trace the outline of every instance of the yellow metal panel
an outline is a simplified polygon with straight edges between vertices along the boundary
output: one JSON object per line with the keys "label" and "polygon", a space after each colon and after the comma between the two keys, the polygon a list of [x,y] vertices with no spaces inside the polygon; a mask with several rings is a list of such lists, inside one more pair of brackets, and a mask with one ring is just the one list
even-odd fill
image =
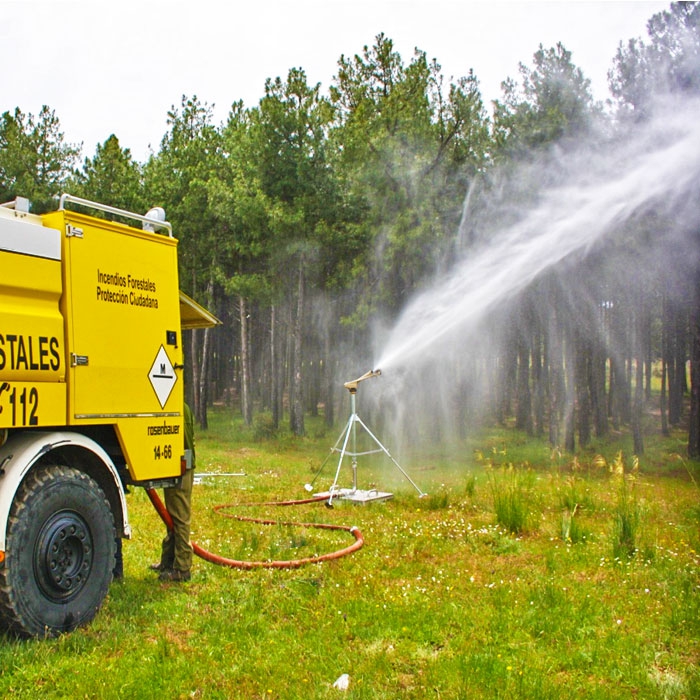
{"label": "yellow metal panel", "polygon": [[66,383],[30,382],[14,382],[0,381],[0,428],[15,428],[53,426],[61,426],[65,424],[66,412]]}
{"label": "yellow metal panel", "polygon": [[184,437],[183,416],[181,414],[175,417],[143,418],[120,419],[117,424],[117,433],[123,450],[131,466],[132,477],[138,481],[171,476],[179,476],[181,472],[181,459],[184,453]]}
{"label": "yellow metal panel", "polygon": [[61,265],[59,261],[43,259],[21,254],[0,251],[0,362],[0,379],[15,381],[61,381],[65,379],[63,320],[59,310],[59,301],[61,294]]}
{"label": "yellow metal panel", "polygon": [[0,250],[0,374],[0,428],[58,426],[65,424],[67,412],[66,405],[67,398],[64,331],[63,319],[60,313],[59,304],[62,288],[60,259],[51,260],[22,253]]}

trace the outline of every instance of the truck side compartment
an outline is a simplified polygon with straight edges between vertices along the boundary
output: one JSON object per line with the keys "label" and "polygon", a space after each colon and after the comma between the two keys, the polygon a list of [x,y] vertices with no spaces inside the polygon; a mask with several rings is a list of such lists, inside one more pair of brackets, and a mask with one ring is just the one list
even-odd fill
{"label": "truck side compartment", "polygon": [[[178,291],[177,244],[164,217],[142,216],[64,195],[58,211],[38,217],[17,206],[0,205],[0,426],[0,626],[22,636],[52,636],[91,621],[108,590],[118,550],[117,539],[131,536],[125,493],[128,484],[150,488],[178,483],[184,471],[182,307],[189,327],[215,324],[218,320]],[[136,220],[134,226],[105,220],[104,212]],[[95,216],[72,210],[79,207],[98,210]]]}

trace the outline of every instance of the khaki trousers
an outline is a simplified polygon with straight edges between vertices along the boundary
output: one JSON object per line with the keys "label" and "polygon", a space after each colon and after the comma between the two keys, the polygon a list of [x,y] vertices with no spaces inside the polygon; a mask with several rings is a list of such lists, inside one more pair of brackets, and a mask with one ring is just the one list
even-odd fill
{"label": "khaki trousers", "polygon": [[193,549],[190,541],[191,519],[191,500],[193,484],[194,469],[188,469],[183,477],[180,487],[164,488],[165,506],[173,521],[173,529],[169,531],[162,543],[161,567],[167,569],[177,569],[181,571],[190,571],[193,557]]}

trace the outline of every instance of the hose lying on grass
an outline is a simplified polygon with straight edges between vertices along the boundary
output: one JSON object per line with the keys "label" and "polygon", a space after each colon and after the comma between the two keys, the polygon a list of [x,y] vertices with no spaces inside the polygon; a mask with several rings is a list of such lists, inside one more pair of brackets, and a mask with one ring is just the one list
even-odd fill
{"label": "hose lying on grass", "polygon": [[[304,565],[337,559],[359,550],[364,544],[363,536],[357,527],[319,523],[298,523],[248,517],[230,514],[223,515],[240,521],[268,525],[278,525],[293,526],[350,532],[355,540],[353,544],[339,550],[316,556],[293,560],[257,561],[247,561],[231,559],[209,552],[193,542],[193,553],[208,562],[226,567],[243,569],[270,568],[282,569],[287,568],[298,568]],[[173,529],[173,523],[171,517],[155,489],[145,489],[154,507],[169,530]],[[327,495],[294,501],[287,501],[252,504],[247,505],[270,505],[283,506],[296,505],[327,500]],[[223,504],[215,507],[215,511],[219,512],[227,508],[232,508],[236,504]]]}

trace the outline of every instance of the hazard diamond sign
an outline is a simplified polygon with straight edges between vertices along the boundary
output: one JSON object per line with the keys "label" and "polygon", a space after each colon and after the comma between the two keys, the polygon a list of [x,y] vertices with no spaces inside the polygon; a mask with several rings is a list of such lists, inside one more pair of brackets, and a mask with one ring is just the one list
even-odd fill
{"label": "hazard diamond sign", "polygon": [[177,376],[168,356],[163,346],[161,345],[148,376],[162,408],[164,407],[177,380]]}

